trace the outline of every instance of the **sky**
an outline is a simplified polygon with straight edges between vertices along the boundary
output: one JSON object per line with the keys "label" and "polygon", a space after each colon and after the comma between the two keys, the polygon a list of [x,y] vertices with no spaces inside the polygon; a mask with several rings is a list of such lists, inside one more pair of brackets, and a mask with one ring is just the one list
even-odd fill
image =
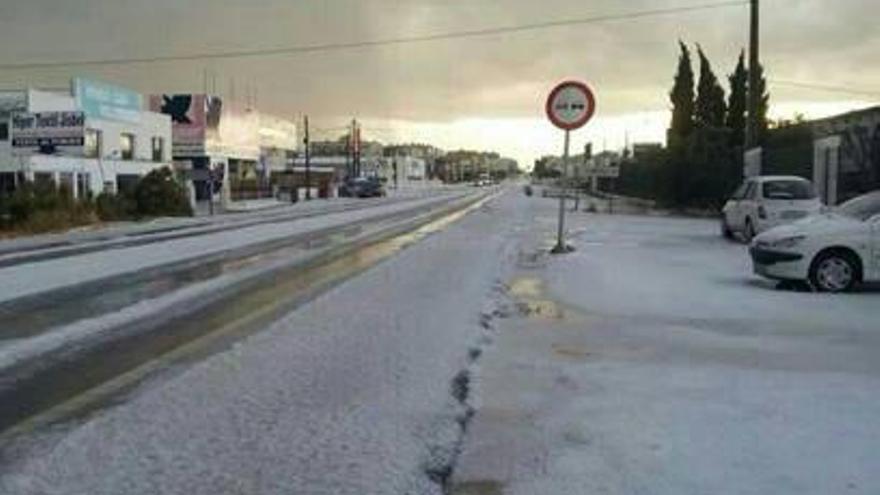
{"label": "sky", "polygon": [[[487,36],[317,52],[242,58],[141,64],[13,69],[2,66],[21,63],[154,57],[378,40],[613,15],[718,2],[714,0],[297,0],[27,0],[0,0],[0,88],[66,87],[71,76],[84,76],[118,83],[146,93],[203,92],[206,85],[227,99],[253,97],[259,110],[291,118],[309,114],[317,138],[339,136],[338,127],[355,117],[363,124],[364,137],[387,142],[424,141],[448,149],[466,148],[495,150],[528,166],[540,155],[561,153],[562,135],[543,116],[544,98],[558,81],[571,78],[587,81],[597,94],[597,117],[571,138],[576,150],[591,140],[594,150],[619,149],[625,142],[662,141],[669,118],[668,96],[678,55],[677,40],[702,46],[722,82],[733,69],[740,51],[747,46],[748,8],[745,4],[684,13],[576,25]],[[817,117],[880,103],[880,30],[876,26],[876,0],[764,0],[762,8],[762,59],[770,79],[772,115],[790,117],[796,112]],[[782,84],[791,81],[863,91],[867,94],[809,89]]]}

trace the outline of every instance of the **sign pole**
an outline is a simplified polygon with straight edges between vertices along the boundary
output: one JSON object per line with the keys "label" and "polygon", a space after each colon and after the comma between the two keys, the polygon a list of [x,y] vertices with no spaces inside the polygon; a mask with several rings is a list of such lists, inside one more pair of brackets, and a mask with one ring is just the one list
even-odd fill
{"label": "sign pole", "polygon": [[551,252],[555,254],[564,254],[573,250],[565,242],[565,200],[568,188],[568,177],[570,142],[570,132],[584,126],[594,115],[596,108],[595,96],[590,88],[584,83],[577,81],[566,81],[556,86],[551,92],[547,100],[545,109],[549,120],[558,128],[564,130],[564,148],[561,178],[559,182],[560,197],[559,202],[557,244]]}
{"label": "sign pole", "polygon": [[566,182],[568,171],[569,152],[570,140],[570,131],[565,129],[562,175],[560,182],[561,183],[559,204],[558,221],[558,227],[557,244],[553,251],[555,253],[563,253],[567,252],[567,248],[564,237],[565,212]]}

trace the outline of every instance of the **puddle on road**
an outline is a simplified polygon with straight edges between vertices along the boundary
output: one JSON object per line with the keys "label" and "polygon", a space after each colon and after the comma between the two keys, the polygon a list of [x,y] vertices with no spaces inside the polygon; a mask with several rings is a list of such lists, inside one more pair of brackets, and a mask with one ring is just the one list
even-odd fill
{"label": "puddle on road", "polygon": [[33,297],[24,302],[14,301],[8,304],[0,304],[0,314],[3,320],[3,330],[0,334],[0,341],[26,338],[37,335],[52,328],[98,315],[111,313],[145,300],[153,299],[191,285],[279,260],[298,258],[320,248],[328,248],[354,238],[364,232],[361,226],[348,226],[341,229],[333,230],[309,239],[293,241],[290,245],[283,245],[271,250],[236,259],[223,259],[202,263],[167,273],[163,273],[141,280],[111,282],[98,290],[76,291],[66,294]]}
{"label": "puddle on road", "polygon": [[453,495],[503,495],[503,486],[500,482],[494,481],[468,481],[453,485],[450,493]]}
{"label": "puddle on road", "polygon": [[565,319],[566,313],[563,307],[558,303],[552,300],[543,297],[544,288],[543,284],[539,279],[532,277],[521,277],[516,279],[510,284],[509,295],[515,300],[515,304],[518,312],[521,316],[538,319],[551,320],[560,320]]}

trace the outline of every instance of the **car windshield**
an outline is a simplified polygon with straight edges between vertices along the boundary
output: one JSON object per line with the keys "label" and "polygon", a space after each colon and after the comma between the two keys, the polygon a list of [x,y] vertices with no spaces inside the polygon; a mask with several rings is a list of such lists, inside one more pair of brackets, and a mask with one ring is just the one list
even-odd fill
{"label": "car windshield", "polygon": [[880,191],[857,197],[839,206],[836,211],[841,214],[861,220],[866,220],[876,215],[880,214]]}
{"label": "car windshield", "polygon": [[765,199],[778,200],[805,200],[814,199],[816,195],[814,188],[809,182],[801,180],[775,180],[763,183],[763,196]]}

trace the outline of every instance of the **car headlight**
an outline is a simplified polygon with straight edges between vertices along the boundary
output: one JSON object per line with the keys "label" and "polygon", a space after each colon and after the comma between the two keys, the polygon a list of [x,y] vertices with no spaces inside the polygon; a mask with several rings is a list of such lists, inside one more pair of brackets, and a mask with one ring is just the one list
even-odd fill
{"label": "car headlight", "polygon": [[802,235],[787,237],[773,241],[767,243],[768,247],[775,248],[791,248],[796,246],[806,239],[806,236]]}

